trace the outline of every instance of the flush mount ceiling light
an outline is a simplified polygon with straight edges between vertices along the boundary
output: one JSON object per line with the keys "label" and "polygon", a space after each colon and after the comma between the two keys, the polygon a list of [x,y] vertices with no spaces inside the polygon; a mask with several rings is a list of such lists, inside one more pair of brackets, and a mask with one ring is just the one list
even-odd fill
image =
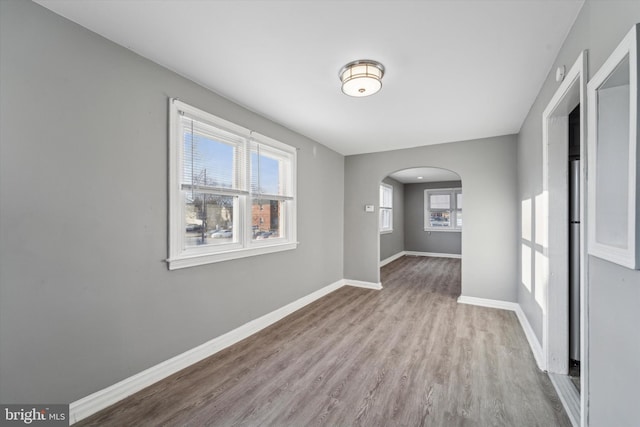
{"label": "flush mount ceiling light", "polygon": [[377,61],[369,60],[357,60],[347,64],[340,70],[339,75],[342,85],[342,92],[347,95],[355,97],[362,97],[372,95],[378,92],[382,86],[381,80],[384,74],[385,70],[384,66]]}

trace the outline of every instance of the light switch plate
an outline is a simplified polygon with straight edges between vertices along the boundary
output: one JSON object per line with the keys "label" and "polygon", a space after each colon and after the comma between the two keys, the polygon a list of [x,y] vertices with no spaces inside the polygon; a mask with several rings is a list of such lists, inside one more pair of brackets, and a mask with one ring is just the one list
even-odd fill
{"label": "light switch plate", "polygon": [[365,205],[365,212],[374,212],[375,208],[374,210],[374,205]]}

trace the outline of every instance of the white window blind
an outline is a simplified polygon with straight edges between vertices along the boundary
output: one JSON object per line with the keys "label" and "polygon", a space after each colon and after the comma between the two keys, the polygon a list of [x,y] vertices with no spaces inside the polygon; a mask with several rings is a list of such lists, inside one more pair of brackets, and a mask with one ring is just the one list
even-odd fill
{"label": "white window blind", "polygon": [[182,166],[183,174],[181,187],[185,190],[204,192],[222,192],[226,194],[238,195],[247,193],[246,180],[243,173],[238,173],[246,168],[245,142],[243,138],[198,120],[181,111],[181,127],[183,131],[183,147]]}
{"label": "white window blind", "polygon": [[454,189],[427,189],[424,193],[424,203],[425,207],[424,226],[424,230],[460,231],[462,228],[463,215],[462,214],[462,190],[458,188]]}
{"label": "white window blind", "polygon": [[450,194],[430,194],[429,198],[430,202],[430,207],[432,210],[439,209],[450,209],[450,202],[451,198]]}

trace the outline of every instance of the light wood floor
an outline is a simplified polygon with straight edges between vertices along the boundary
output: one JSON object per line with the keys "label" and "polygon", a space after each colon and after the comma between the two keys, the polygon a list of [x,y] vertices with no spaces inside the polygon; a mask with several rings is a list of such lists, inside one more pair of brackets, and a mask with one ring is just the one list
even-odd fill
{"label": "light wood floor", "polygon": [[514,312],[457,304],[455,299],[460,293],[460,261],[446,258],[404,257],[382,268],[383,291],[343,287],[251,337],[124,400],[75,425],[140,426],[144,425],[191,426],[450,426],[571,426],[547,375],[538,370]]}

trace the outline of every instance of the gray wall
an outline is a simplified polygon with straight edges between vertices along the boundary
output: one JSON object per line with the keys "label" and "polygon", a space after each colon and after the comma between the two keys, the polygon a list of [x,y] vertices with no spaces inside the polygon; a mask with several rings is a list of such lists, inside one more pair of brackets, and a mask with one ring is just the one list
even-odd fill
{"label": "gray wall", "polygon": [[[344,157],[244,109],[167,70],[68,21],[29,1],[1,1],[0,6],[0,344],[0,401],[4,403],[71,402],[157,364],[342,278],[343,266]],[[298,147],[298,237],[301,245],[295,250],[169,272],[163,260],[167,257],[167,97],[177,97],[214,114]]]}
{"label": "gray wall", "polygon": [[404,205],[405,207],[404,194],[404,185],[401,183],[387,176],[382,182],[383,182],[393,187],[393,231],[389,233],[380,234],[380,259],[381,261],[403,251],[405,246]]}
{"label": "gray wall", "polygon": [[517,175],[516,166],[517,150],[516,135],[505,136],[360,155],[346,156],[345,164],[345,278],[378,283],[379,279],[378,229],[377,216],[368,214],[364,210],[365,204],[376,204],[378,197],[378,185],[383,178],[394,171],[415,167],[439,167],[457,172],[464,184],[465,204],[465,230],[462,236],[462,295],[509,301],[516,301],[517,259]]}
{"label": "gray wall", "polygon": [[452,188],[462,188],[462,181],[452,181],[448,182],[437,182],[405,184],[405,250],[410,251],[461,255],[462,232],[428,231],[424,231],[424,216],[425,212],[424,193],[425,189]]}
{"label": "gray wall", "polygon": [[[638,385],[640,381],[640,342],[637,329],[640,324],[640,311],[637,307],[640,297],[640,271],[633,271],[593,257],[589,257],[589,323],[589,372],[590,388],[586,391],[590,397],[590,426],[638,426]],[[546,80],[521,129],[518,139],[518,161],[519,201],[534,199],[542,190],[542,126],[541,120],[543,111],[559,85],[554,78],[556,67],[562,65],[570,67],[583,49],[588,49],[588,77],[593,76],[633,25],[640,21],[640,1],[599,1],[587,0],[565,42]],[[518,300],[540,341],[542,340],[542,309],[535,300],[535,296],[518,280]],[[535,283],[535,264],[531,280]],[[535,206],[531,211],[535,221]]]}

